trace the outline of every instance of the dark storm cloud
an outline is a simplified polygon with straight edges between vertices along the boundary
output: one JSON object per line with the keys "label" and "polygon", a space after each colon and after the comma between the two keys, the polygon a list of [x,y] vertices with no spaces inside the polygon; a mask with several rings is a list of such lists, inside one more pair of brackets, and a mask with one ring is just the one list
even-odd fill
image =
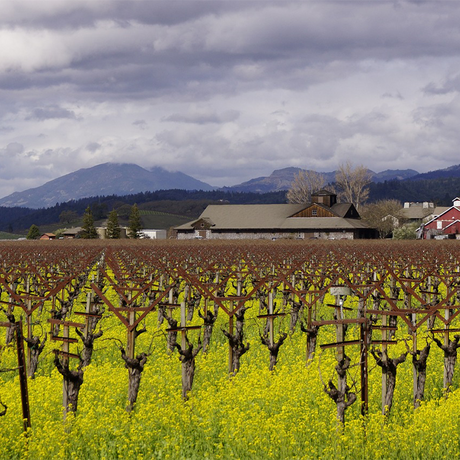
{"label": "dark storm cloud", "polygon": [[193,173],[212,184],[214,178],[235,183],[291,165],[331,170],[351,156],[376,171],[391,167],[432,169],[454,157],[460,137],[454,120],[460,111],[458,92],[460,88],[460,5],[456,2],[281,1],[93,0],[3,0],[0,4],[0,98],[0,150],[5,157],[8,145],[22,144],[25,150],[13,155],[23,171],[38,180],[107,161],[130,161],[146,166],[160,165]]}
{"label": "dark storm cloud", "polygon": [[110,19],[115,21],[122,26],[127,26],[132,19],[145,24],[162,24],[170,26],[191,20],[204,15],[218,15],[233,10],[243,10],[248,7],[240,2],[217,0],[170,0],[166,1],[148,0],[120,0],[74,1],[48,0],[40,5],[34,0],[17,0],[15,5],[5,6],[0,10],[3,14],[3,22],[11,26],[18,25],[32,27],[42,27],[50,29],[67,29],[93,26],[99,21]]}

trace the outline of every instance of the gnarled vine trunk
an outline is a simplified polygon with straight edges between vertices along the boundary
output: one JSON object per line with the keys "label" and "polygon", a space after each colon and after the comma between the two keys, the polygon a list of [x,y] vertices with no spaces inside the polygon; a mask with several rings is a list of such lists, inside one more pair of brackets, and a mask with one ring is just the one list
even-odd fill
{"label": "gnarled vine trunk", "polygon": [[43,350],[45,346],[47,338],[46,333],[44,338],[41,342],[39,336],[34,336],[30,339],[24,337],[24,340],[27,344],[30,351],[30,359],[28,371],[28,376],[33,379],[34,379],[38,364],[39,357]]}
{"label": "gnarled vine trunk", "polygon": [[227,331],[221,330],[228,339],[230,347],[232,348],[232,352],[231,373],[234,374],[239,371],[240,365],[240,360],[243,355],[249,350],[249,342],[245,346],[244,341],[243,334],[244,318],[245,312],[249,307],[241,307],[235,314],[236,320],[237,318],[235,330],[236,328],[235,334],[231,334]]}
{"label": "gnarled vine trunk", "polygon": [[412,355],[413,364],[416,370],[417,374],[416,390],[414,396],[414,408],[418,408],[420,404],[424,397],[424,392],[426,379],[427,359],[429,355],[430,350],[430,346],[428,343],[427,346],[422,349],[411,353]]}
{"label": "gnarled vine trunk", "polygon": [[132,411],[137,400],[138,395],[140,386],[141,377],[148,355],[145,353],[141,353],[136,356],[136,358],[129,358],[126,354],[124,349],[120,348],[122,358],[125,362],[125,366],[128,370],[129,377],[128,394],[128,405],[126,409],[129,413]]}
{"label": "gnarled vine trunk", "polygon": [[382,351],[376,350],[371,349],[371,353],[375,360],[377,365],[382,368],[382,373],[387,376],[387,386],[386,393],[384,396],[384,403],[385,405],[384,414],[387,415],[390,413],[393,401],[393,397],[396,383],[397,367],[399,365],[405,361],[408,353],[407,351],[402,354],[397,358],[389,358],[386,350]]}
{"label": "gnarled vine trunk", "polygon": [[355,393],[351,392],[349,387],[347,384],[347,371],[350,365],[350,358],[345,355],[337,364],[335,368],[338,376],[338,383],[337,388],[331,380],[329,380],[328,385],[324,387],[324,390],[336,404],[337,408],[337,419],[341,424],[345,424],[345,410],[355,402],[357,398]]}
{"label": "gnarled vine trunk", "polygon": [[65,412],[77,412],[79,392],[83,383],[83,378],[84,372],[81,363],[76,370],[70,370],[68,360],[61,361],[57,353],[55,354],[54,364],[63,377],[66,389],[67,403],[67,407],[64,408]]}
{"label": "gnarled vine trunk", "polygon": [[457,350],[460,346],[459,342],[460,340],[460,335],[455,335],[453,340],[449,339],[447,345],[442,343],[435,337],[433,337],[434,342],[444,351],[444,360],[445,376],[445,380],[444,384],[446,391],[450,391],[452,383],[457,356]]}
{"label": "gnarled vine trunk", "polygon": [[261,341],[263,345],[267,346],[270,353],[270,361],[269,370],[272,371],[276,365],[280,347],[281,347],[287,337],[287,333],[282,333],[279,338],[278,342],[274,342],[272,346],[269,339],[267,335],[261,336]]}
{"label": "gnarled vine trunk", "polygon": [[196,365],[195,363],[195,359],[202,347],[201,341],[199,342],[197,347],[194,349],[192,344],[188,341],[188,338],[186,337],[187,348],[183,350],[180,345],[176,343],[175,346],[179,353],[179,358],[182,363],[182,396],[184,400],[188,400],[188,395],[192,388],[195,372]]}
{"label": "gnarled vine trunk", "polygon": [[198,313],[203,320],[204,324],[203,341],[203,352],[206,353],[208,349],[212,335],[214,324],[217,319],[218,306],[213,313],[207,310],[206,314]]}

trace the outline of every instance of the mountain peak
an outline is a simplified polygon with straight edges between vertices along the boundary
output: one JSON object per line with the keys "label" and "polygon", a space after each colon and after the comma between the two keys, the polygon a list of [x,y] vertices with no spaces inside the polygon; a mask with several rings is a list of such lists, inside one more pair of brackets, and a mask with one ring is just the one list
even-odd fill
{"label": "mountain peak", "polygon": [[170,172],[160,167],[154,167],[150,171],[132,163],[104,163],[70,173],[48,182],[41,186],[21,192],[16,192],[0,200],[0,206],[11,207],[17,206],[33,208],[41,208],[53,206],[57,203],[94,196],[109,195],[126,195],[149,191],[166,189],[201,190],[213,190],[213,187],[181,172]]}

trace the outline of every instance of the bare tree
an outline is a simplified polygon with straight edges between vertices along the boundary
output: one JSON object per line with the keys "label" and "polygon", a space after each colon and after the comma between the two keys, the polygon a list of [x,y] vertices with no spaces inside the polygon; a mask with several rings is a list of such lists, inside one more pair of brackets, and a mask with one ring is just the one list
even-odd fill
{"label": "bare tree", "polygon": [[340,198],[344,201],[351,203],[359,210],[360,206],[366,201],[369,195],[369,189],[368,187],[371,182],[372,177],[370,172],[368,169],[361,165],[354,168],[350,162],[345,163],[340,165],[338,170],[336,171],[335,184]]}
{"label": "bare tree", "polygon": [[286,197],[289,203],[297,203],[301,204],[311,202],[311,193],[319,190],[324,187],[326,181],[323,175],[314,171],[306,170],[301,170],[295,177],[293,182],[291,183],[291,187],[287,193]]}
{"label": "bare tree", "polygon": [[394,229],[398,226],[400,218],[400,213],[402,208],[401,203],[397,200],[380,200],[380,201],[363,206],[360,211],[361,217],[372,227],[378,229],[381,239],[392,233]]}

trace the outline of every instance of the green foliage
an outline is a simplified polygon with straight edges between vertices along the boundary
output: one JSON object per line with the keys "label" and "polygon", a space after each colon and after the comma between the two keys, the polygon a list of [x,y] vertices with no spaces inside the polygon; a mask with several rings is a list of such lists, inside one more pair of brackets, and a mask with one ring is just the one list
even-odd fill
{"label": "green foliage", "polygon": [[91,209],[93,216],[94,220],[99,220],[104,218],[107,217],[108,207],[107,203],[101,202],[95,202],[91,204]]}
{"label": "green foliage", "polygon": [[107,224],[106,237],[109,239],[118,239],[120,238],[121,230],[119,225],[117,212],[116,210],[112,210],[109,215]]}
{"label": "green foliage", "polygon": [[59,216],[59,222],[65,224],[69,224],[74,221],[78,220],[79,217],[77,212],[70,210],[64,210]]}
{"label": "green foliage", "polygon": [[385,238],[392,233],[399,218],[399,215],[402,207],[400,202],[396,200],[382,200],[377,202],[365,205],[361,208],[360,213],[361,217],[372,227],[378,230],[381,238]]}
{"label": "green foliage", "polygon": [[94,225],[94,221],[93,217],[92,212],[89,206],[88,206],[83,217],[83,224],[82,229],[83,229],[80,235],[82,239],[94,239],[98,238],[98,235]]}
{"label": "green foliage", "polygon": [[139,238],[142,227],[141,219],[139,211],[137,204],[134,204],[131,209],[131,211],[129,219],[128,236],[131,238],[135,239]]}
{"label": "green foliage", "polygon": [[38,226],[34,224],[32,224],[27,235],[27,239],[31,240],[40,238],[41,234]]}
{"label": "green foliage", "polygon": [[416,222],[412,223],[406,224],[394,230],[393,234],[393,238],[399,240],[417,239],[416,238],[416,231],[420,224]]}
{"label": "green foliage", "polygon": [[452,199],[460,194],[460,178],[455,177],[445,178],[425,180],[408,180],[400,181],[396,180],[386,181],[382,183],[370,183],[370,197],[369,201],[373,202],[384,199],[395,199],[402,202],[409,201],[421,202],[426,201],[431,201],[440,206],[448,206],[452,205]]}
{"label": "green foliage", "polygon": [[59,238],[63,236],[63,234],[66,230],[66,228],[60,228],[56,230],[53,233],[55,234],[56,238]]}
{"label": "green foliage", "polygon": [[15,239],[17,239],[23,237],[25,236],[8,232],[1,232],[0,230],[0,240]]}
{"label": "green foliage", "polygon": [[[12,208],[0,207],[0,229],[7,230],[9,226],[19,229],[28,229],[33,222],[40,226],[58,223],[61,212],[68,210],[76,211],[81,216],[89,205],[92,209],[94,220],[106,217],[108,209],[116,209],[120,219],[128,218],[131,207],[135,202],[144,209],[155,210],[189,217],[189,220],[198,217],[208,204],[228,203],[237,204],[262,204],[285,203],[285,191],[263,193],[249,192],[237,192],[221,190],[209,191],[162,190],[154,192],[147,192],[119,197],[114,195],[93,197],[57,204],[49,208],[35,209],[16,207]],[[119,207],[126,206],[127,211],[125,215]]]}

